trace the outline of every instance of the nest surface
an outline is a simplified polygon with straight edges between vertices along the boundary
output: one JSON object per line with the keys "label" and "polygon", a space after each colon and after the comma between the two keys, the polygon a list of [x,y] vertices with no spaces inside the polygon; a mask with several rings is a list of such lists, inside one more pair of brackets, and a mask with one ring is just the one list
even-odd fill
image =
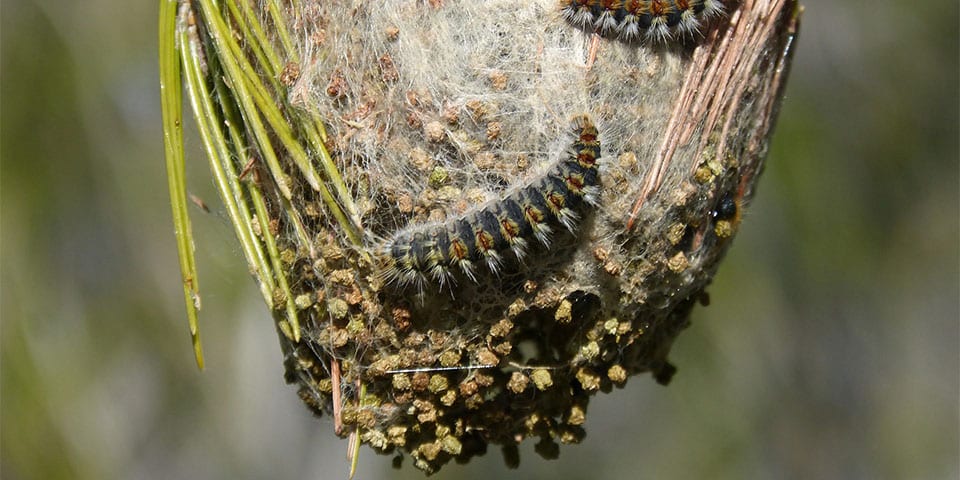
{"label": "nest surface", "polygon": [[[569,8],[590,2],[413,0],[390,2],[342,1],[302,2],[297,12],[285,12],[302,58],[284,81],[295,106],[325,120],[328,149],[350,188],[362,240],[350,241],[313,190],[291,173],[293,200],[313,244],[303,246],[284,217],[290,213],[279,200],[270,203],[271,231],[281,251],[300,315],[301,338],[281,334],[287,377],[313,412],[334,416],[339,435],[354,434],[378,451],[410,454],[416,466],[431,473],[451,459],[469,459],[496,443],[514,460],[518,442],[534,436],[539,454],[555,458],[560,444],[580,442],[590,396],[623,385],[631,375],[648,371],[662,384],[675,372],[665,358],[730,242],[762,165],[779,90],[786,34],[769,35],[761,49],[742,54],[747,79],[724,91],[690,99],[689,114],[677,106],[685,92],[716,91],[724,81],[708,74],[720,53],[696,55],[698,45],[721,43],[737,5],[721,15],[718,1],[697,25],[701,33],[667,31],[656,39],[593,35],[582,21],[570,22]],[[788,16],[781,2],[764,13],[780,26]],[[686,137],[674,137],[684,121],[692,126]]]}

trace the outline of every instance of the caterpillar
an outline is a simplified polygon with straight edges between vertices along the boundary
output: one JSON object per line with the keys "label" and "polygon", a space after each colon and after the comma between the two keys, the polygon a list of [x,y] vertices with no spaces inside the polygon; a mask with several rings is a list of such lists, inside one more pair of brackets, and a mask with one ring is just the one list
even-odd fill
{"label": "caterpillar", "polygon": [[573,119],[575,139],[572,145],[554,165],[543,174],[496,200],[444,221],[411,226],[397,232],[381,247],[379,256],[385,262],[380,277],[387,283],[403,287],[414,284],[420,293],[428,279],[440,282],[441,289],[456,282],[458,276],[466,277],[476,284],[478,269],[481,265],[494,274],[499,274],[508,254],[522,262],[534,241],[550,248],[552,234],[561,226],[574,234],[581,216],[589,206],[598,206],[600,191],[597,163],[601,155],[597,129],[588,116],[584,115]]}
{"label": "caterpillar", "polygon": [[717,221],[729,221],[738,220],[740,215],[739,201],[732,195],[728,194],[721,197],[714,209],[710,212],[711,218]]}
{"label": "caterpillar", "polygon": [[722,196],[710,214],[714,226],[713,231],[716,236],[721,239],[728,239],[732,237],[738,227],[742,217],[742,199],[729,193]]}
{"label": "caterpillar", "polygon": [[561,0],[561,16],[576,27],[606,36],[615,35],[626,41],[633,41],[643,38],[656,41],[664,41],[674,36],[676,32],[683,34],[692,34],[698,32],[704,21],[723,12],[724,8],[722,0]]}

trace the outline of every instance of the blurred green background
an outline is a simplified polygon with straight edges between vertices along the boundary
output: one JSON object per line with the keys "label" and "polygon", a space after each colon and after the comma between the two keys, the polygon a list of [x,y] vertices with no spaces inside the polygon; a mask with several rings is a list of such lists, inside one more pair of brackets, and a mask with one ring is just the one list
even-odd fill
{"label": "blurred green background", "polygon": [[[591,402],[585,443],[562,448],[559,460],[544,461],[525,444],[519,471],[507,471],[496,449],[466,466],[450,465],[433,478],[454,479],[695,478],[957,479],[958,475],[960,288],[958,176],[958,6],[956,1],[900,2],[808,0],[793,72],[765,177],[739,236],[710,291],[713,305],[695,311],[692,327],[679,337],[671,356],[680,371],[667,389],[645,376]],[[157,7],[154,2],[14,0],[2,4],[2,137],[2,227],[2,333],[0,474],[4,479],[205,478],[346,478],[346,442],[333,437],[330,419],[314,420],[283,380],[280,353],[270,316],[259,299],[211,183],[195,130],[188,126],[189,189],[212,207],[210,215],[192,206],[204,305],[201,321],[208,369],[196,371],[187,332],[162,154],[157,73]],[[390,459],[362,450],[359,478],[422,478],[408,462],[400,473],[390,469]]]}

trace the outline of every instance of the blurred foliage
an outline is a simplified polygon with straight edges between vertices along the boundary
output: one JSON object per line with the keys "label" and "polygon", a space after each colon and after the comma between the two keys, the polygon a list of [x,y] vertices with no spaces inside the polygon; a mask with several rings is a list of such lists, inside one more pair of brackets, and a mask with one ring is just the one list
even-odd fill
{"label": "blurred foliage", "polygon": [[[679,338],[671,357],[681,370],[668,389],[643,376],[592,403],[586,443],[562,449],[560,459],[547,463],[525,446],[518,475],[527,478],[856,478],[958,478],[958,358],[960,274],[958,211],[958,5],[945,0],[920,3],[810,0],[777,135],[760,191],[711,292],[713,305],[695,312],[693,326]],[[272,321],[244,267],[242,254],[216,198],[193,128],[187,125],[188,185],[215,210],[210,216],[194,208],[199,268],[203,276],[207,371],[196,371],[186,330],[162,155],[156,62],[156,5],[146,2],[37,0],[2,4],[0,145],[2,284],[0,475],[4,478],[344,478],[346,444],[333,436],[329,419],[313,420],[290,387],[283,386],[281,360]],[[493,450],[486,460],[444,470],[437,478],[485,478],[507,474]],[[359,474],[367,478],[390,477],[389,460],[364,452]],[[398,477],[421,478],[408,467]]]}

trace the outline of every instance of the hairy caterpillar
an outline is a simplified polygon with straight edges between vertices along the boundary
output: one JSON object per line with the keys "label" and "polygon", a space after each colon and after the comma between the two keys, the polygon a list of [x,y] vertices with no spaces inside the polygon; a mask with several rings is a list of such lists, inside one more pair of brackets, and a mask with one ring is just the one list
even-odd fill
{"label": "hairy caterpillar", "polygon": [[575,142],[562,158],[542,175],[503,197],[445,221],[411,226],[396,233],[380,250],[386,264],[381,275],[386,282],[401,286],[414,285],[421,291],[428,278],[439,282],[441,286],[454,282],[458,274],[476,282],[477,266],[483,264],[491,273],[498,274],[508,251],[518,260],[523,259],[534,240],[547,247],[557,225],[574,232],[585,208],[599,203],[599,183],[597,163],[601,155],[597,129],[587,115],[574,119]]}
{"label": "hairy caterpillar", "polygon": [[721,239],[728,239],[733,236],[742,219],[742,199],[732,194],[723,195],[710,214],[713,225],[713,231],[716,236]]}
{"label": "hairy caterpillar", "polygon": [[724,11],[721,0],[561,0],[561,15],[570,23],[585,30],[594,31],[606,36],[615,35],[626,41],[633,41],[642,38],[660,41],[664,41],[672,37],[675,33],[690,34],[697,32],[705,20]]}

